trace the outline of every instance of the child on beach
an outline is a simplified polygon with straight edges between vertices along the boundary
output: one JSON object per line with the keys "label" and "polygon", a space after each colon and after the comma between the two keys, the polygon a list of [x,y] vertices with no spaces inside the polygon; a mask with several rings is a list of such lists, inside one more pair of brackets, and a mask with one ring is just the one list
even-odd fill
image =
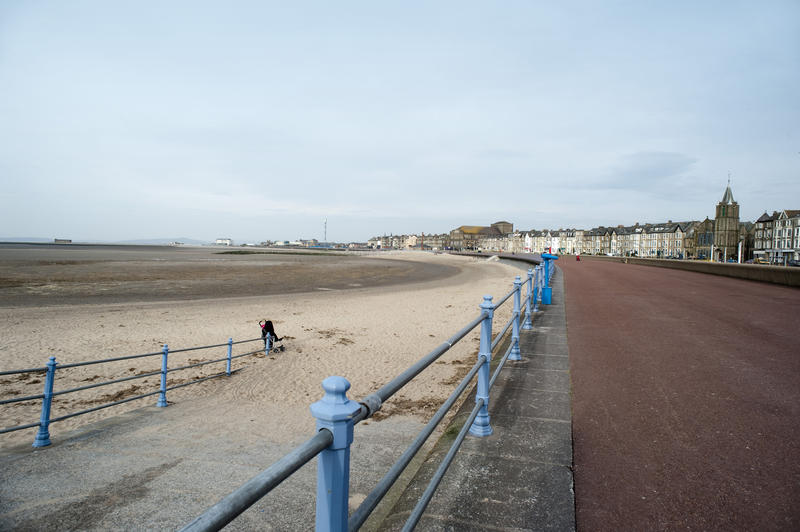
{"label": "child on beach", "polygon": [[261,333],[265,348],[266,348],[267,344],[267,335],[270,335],[274,341],[281,341],[283,338],[279,338],[275,332],[273,324],[270,320],[265,320],[265,319],[258,322],[261,328]]}

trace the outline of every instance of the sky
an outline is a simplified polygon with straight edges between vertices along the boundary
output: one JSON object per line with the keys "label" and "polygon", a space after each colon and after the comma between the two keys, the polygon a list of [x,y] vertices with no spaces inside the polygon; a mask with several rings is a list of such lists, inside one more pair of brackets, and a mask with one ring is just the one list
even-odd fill
{"label": "sky", "polygon": [[797,0],[619,1],[286,2],[250,1],[0,0],[0,238],[35,237],[108,242],[151,238],[234,239],[235,243],[303,239],[349,242],[386,234],[443,233],[461,225],[487,225],[504,219],[523,231],[712,218],[729,180],[743,220],[754,220],[765,211],[800,208],[800,4]]}

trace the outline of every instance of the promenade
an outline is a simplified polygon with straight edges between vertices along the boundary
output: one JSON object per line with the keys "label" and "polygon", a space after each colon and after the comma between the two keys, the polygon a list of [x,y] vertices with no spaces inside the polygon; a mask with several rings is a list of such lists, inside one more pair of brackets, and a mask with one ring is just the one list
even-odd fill
{"label": "promenade", "polygon": [[[553,303],[536,316],[533,331],[521,331],[522,362],[509,362],[491,391],[490,412],[494,434],[485,438],[468,437],[419,523],[419,530],[772,530],[800,529],[800,362],[797,331],[800,324],[800,291],[793,288],[698,273],[562,256],[553,279]],[[221,421],[221,430],[209,432],[193,426],[192,420],[207,414],[214,396],[161,409],[146,407],[73,432],[51,448],[33,451],[26,447],[0,456],[0,529],[165,530],[180,528],[217,500],[288,452],[296,442],[277,446],[258,435],[232,431]],[[352,454],[351,503],[357,505],[423,426],[420,421],[394,416],[378,423],[359,424]],[[315,469],[310,463],[227,527],[231,530],[305,530],[313,528]],[[393,508],[379,508],[365,529],[400,530],[454,437],[451,428],[439,442],[402,493],[392,495]],[[455,428],[471,406],[471,397],[454,419]]]}
{"label": "promenade", "polygon": [[562,257],[558,265],[564,270],[573,396],[573,424],[577,520],[578,530],[800,530],[800,293],[800,289],[684,271],[587,259],[577,262],[571,257]]}

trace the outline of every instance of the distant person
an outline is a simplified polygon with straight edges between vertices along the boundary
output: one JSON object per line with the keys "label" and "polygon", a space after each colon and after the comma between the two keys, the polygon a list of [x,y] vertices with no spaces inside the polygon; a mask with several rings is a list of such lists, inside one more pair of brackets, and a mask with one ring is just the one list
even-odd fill
{"label": "distant person", "polygon": [[271,336],[275,341],[280,341],[283,339],[278,337],[277,338],[272,321],[268,320],[261,320],[258,322],[261,328],[261,333],[265,348],[267,347],[267,335]]}
{"label": "distant person", "polygon": [[576,253],[576,261],[580,261],[580,254],[578,253]]}

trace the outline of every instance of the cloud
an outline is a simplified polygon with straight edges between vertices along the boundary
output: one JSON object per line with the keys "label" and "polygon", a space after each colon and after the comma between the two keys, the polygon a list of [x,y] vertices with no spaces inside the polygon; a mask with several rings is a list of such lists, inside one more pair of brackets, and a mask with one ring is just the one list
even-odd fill
{"label": "cloud", "polygon": [[650,151],[635,153],[621,157],[597,184],[597,188],[618,189],[633,189],[645,192],[666,192],[673,187],[667,185],[684,184],[691,179],[691,172],[698,159],[685,154],[673,152]]}

